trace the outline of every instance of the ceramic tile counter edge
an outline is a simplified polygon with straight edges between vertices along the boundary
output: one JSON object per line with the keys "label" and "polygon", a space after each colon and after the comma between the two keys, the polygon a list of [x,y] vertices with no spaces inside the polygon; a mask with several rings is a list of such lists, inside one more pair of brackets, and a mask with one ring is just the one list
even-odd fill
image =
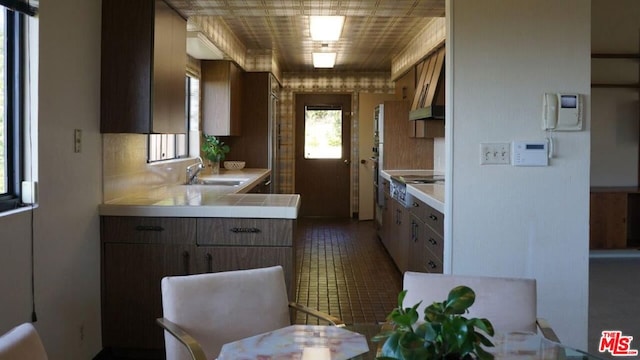
{"label": "ceramic tile counter edge", "polygon": [[[444,185],[440,184],[409,184],[407,187],[407,192],[424,202],[439,212],[444,213]],[[418,170],[414,169],[412,170],[383,170],[381,173],[383,178],[390,181],[391,176],[406,175],[441,175],[443,173],[432,170]]]}
{"label": "ceramic tile counter edge", "polygon": [[159,217],[215,217],[238,218],[277,218],[296,219],[300,208],[300,194],[261,194],[245,193],[270,175],[270,169],[247,169],[235,171],[222,171],[217,177],[224,179],[239,177],[248,177],[247,181],[239,186],[195,185],[169,185],[152,188],[145,192],[124,197],[99,205],[99,215],[104,216],[136,216]]}

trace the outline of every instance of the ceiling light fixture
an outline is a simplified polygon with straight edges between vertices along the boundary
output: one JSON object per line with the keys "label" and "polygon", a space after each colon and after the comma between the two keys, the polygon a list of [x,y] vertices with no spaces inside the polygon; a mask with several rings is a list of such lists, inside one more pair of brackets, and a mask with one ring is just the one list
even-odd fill
{"label": "ceiling light fixture", "polygon": [[344,23],[344,16],[310,16],[310,34],[313,41],[335,41],[339,40]]}
{"label": "ceiling light fixture", "polygon": [[315,68],[333,68],[335,64],[337,53],[333,52],[323,52],[317,53],[312,53],[313,60],[313,64]]}

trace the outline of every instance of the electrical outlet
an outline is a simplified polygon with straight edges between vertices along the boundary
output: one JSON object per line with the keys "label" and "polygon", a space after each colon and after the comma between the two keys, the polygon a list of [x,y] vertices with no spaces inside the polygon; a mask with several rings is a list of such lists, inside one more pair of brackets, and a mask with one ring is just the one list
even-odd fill
{"label": "electrical outlet", "polygon": [[511,163],[511,143],[480,143],[480,165],[507,165]]}

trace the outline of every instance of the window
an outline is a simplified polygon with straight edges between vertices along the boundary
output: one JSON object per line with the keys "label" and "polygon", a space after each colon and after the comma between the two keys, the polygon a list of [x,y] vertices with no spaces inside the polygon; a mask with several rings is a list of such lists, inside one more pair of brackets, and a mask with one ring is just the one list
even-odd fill
{"label": "window", "polygon": [[[188,156],[188,136],[185,134],[151,134],[149,137],[148,161],[151,162],[181,158]],[[186,89],[186,112],[185,117],[188,129],[192,130],[198,128],[199,114],[199,96],[200,92],[198,79],[187,74],[185,83]]]}
{"label": "window", "polygon": [[23,167],[22,133],[23,125],[23,93],[25,88],[23,80],[24,68],[24,54],[23,15],[0,6],[0,211],[16,208],[19,204],[20,184],[24,178]]}
{"label": "window", "polygon": [[307,106],[305,109],[305,126],[304,155],[306,159],[340,159],[342,156],[342,109],[333,107],[313,107]]}

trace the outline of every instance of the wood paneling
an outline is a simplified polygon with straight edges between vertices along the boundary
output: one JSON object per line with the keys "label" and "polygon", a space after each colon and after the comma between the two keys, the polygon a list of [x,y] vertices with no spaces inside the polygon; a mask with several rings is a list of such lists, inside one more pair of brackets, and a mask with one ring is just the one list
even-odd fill
{"label": "wood paneling", "polygon": [[241,123],[242,71],[232,61],[201,61],[202,112],[203,132],[208,135],[225,136],[236,136],[241,135]]}
{"label": "wood paneling", "polygon": [[169,244],[196,244],[196,218],[190,218],[143,217],[116,217],[104,216],[101,218],[102,224],[102,233],[104,238],[109,239],[109,242],[116,243]]}
{"label": "wood paneling", "polygon": [[406,73],[401,77],[397,79],[395,84],[396,94],[396,100],[405,100],[410,101],[414,98],[416,90],[416,75],[417,71],[421,71],[421,65],[417,68],[413,67]]}
{"label": "wood paneling", "polygon": [[196,264],[198,273],[214,272],[256,268],[280,265],[283,266],[288,293],[290,299],[295,299],[294,283],[295,279],[294,254],[294,249],[292,246],[284,247],[266,247],[256,246],[252,247],[198,246],[196,253]]}
{"label": "wood paneling", "polygon": [[185,104],[185,89],[184,82],[186,63],[186,22],[162,0],[144,0],[132,2],[127,0],[109,0],[102,3],[101,133],[186,133]]}
{"label": "wood paneling", "polygon": [[102,303],[102,321],[103,347],[146,349],[160,349],[164,347],[163,331],[155,324],[155,319],[162,316],[161,295],[160,285],[162,277],[172,275],[185,275],[196,269],[192,263],[195,246],[181,245],[106,243],[103,248],[104,253]]}
{"label": "wood paneling", "polygon": [[270,74],[267,72],[248,72],[243,74],[241,126],[242,130],[241,136],[225,138],[225,143],[230,146],[230,151],[227,155],[227,160],[235,160],[246,161],[246,168],[269,168],[271,165],[269,161],[269,124],[271,120],[270,105],[271,98],[270,83]]}
{"label": "wood paneling", "polygon": [[293,241],[292,236],[293,220],[289,219],[261,219],[227,218],[197,218],[197,245],[222,245],[245,246],[293,246]]}
{"label": "wood paneling", "polygon": [[627,247],[627,193],[623,192],[592,192],[590,196],[590,249],[623,249]]}
{"label": "wood paneling", "polygon": [[408,117],[410,105],[409,101],[386,101],[384,104],[384,161],[383,170],[400,169],[433,169],[433,139],[410,138],[411,128],[414,122],[408,120]]}

